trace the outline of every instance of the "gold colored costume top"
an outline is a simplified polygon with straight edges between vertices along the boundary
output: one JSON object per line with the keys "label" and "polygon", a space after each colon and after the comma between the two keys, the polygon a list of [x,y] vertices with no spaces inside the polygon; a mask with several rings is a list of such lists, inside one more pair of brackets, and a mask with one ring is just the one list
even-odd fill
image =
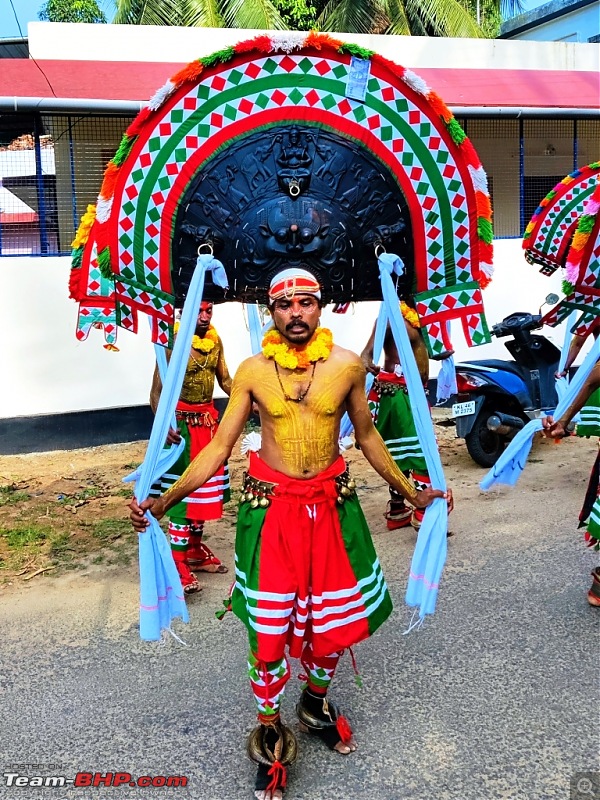
{"label": "gold colored costume top", "polygon": [[219,360],[222,356],[222,348],[219,341],[209,353],[204,353],[192,349],[188,362],[180,396],[181,400],[188,403],[210,403],[213,396],[216,370]]}

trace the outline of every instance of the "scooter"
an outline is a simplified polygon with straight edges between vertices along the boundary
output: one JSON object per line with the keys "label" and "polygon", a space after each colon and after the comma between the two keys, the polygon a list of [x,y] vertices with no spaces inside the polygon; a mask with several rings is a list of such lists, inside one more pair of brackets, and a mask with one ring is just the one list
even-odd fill
{"label": "scooter", "polygon": [[[456,364],[457,390],[456,402],[452,406],[452,417],[455,421],[457,437],[465,439],[468,452],[476,463],[485,468],[493,467],[506,445],[527,422],[553,411],[557,404],[555,377],[560,357],[560,350],[544,336],[531,333],[542,327],[541,308],[539,314],[513,313],[491,328],[490,333],[497,338],[512,337],[505,345],[514,360],[486,359]],[[544,304],[559,302],[557,295],[549,295]]]}

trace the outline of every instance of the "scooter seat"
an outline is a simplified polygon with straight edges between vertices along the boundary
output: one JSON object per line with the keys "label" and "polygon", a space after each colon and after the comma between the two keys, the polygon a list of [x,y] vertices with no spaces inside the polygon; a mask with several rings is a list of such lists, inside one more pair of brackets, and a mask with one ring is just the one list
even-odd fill
{"label": "scooter seat", "polygon": [[479,367],[492,369],[512,373],[523,379],[525,377],[529,377],[529,370],[519,365],[513,361],[507,361],[496,359],[489,359],[485,360],[470,360],[462,364],[456,364],[457,369],[464,367],[466,370],[470,364],[474,367]]}

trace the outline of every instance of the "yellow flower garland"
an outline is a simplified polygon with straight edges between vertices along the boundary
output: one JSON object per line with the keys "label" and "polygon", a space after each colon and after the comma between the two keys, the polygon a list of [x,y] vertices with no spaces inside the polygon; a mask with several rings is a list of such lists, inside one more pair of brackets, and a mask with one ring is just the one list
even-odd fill
{"label": "yellow flower garland", "polygon": [[[219,338],[214,326],[210,325],[204,337],[199,337],[198,335],[194,334],[191,345],[193,349],[197,350],[204,353],[210,353],[214,348]],[[177,321],[174,326],[174,332],[176,336],[181,324]]]}
{"label": "yellow flower garland", "polygon": [[416,311],[406,304],[405,301],[401,301],[400,305],[400,309],[403,317],[413,328],[418,329],[420,328],[420,322],[419,317]]}
{"label": "yellow flower garland", "polygon": [[318,327],[306,346],[298,348],[288,344],[277,330],[273,328],[266,333],[262,342],[262,352],[265,357],[274,360],[280,367],[292,370],[299,369],[306,369],[310,364],[320,360],[326,360],[330,355],[333,345],[333,335],[329,329]]}
{"label": "yellow flower garland", "polygon": [[76,249],[83,246],[87,243],[90,234],[91,228],[95,220],[96,214],[96,206],[92,204],[88,205],[85,213],[81,218],[80,224],[75,237],[71,245],[72,249]]}

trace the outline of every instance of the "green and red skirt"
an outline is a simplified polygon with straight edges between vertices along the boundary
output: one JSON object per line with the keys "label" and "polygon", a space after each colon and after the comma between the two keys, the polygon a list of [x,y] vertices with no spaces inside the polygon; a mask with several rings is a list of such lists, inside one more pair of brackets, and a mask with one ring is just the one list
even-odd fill
{"label": "green and red skirt", "polygon": [[368,398],[375,425],[392,457],[401,471],[406,473],[413,472],[419,475],[428,475],[426,462],[417,433],[409,396],[404,377],[382,371],[378,374]]}
{"label": "green and red skirt", "polygon": [[293,479],[268,467],[257,454],[252,453],[249,470],[252,491],[244,493],[239,511],[236,538],[236,578],[231,597],[232,610],[246,625],[252,650],[261,661],[270,662],[283,658],[286,645],[291,656],[299,658],[304,643],[309,641],[315,656],[325,656],[351,646],[371,635],[391,615],[392,603],[364,516],[355,493],[346,486],[339,492],[348,469],[341,455],[329,468],[313,479]]}
{"label": "green and red skirt", "polygon": [[[209,443],[215,435],[218,425],[218,413],[213,403],[192,404],[179,400],[176,407],[176,418],[179,432],[185,442],[185,446],[179,458],[151,489],[150,496],[159,496],[169,489],[181,476],[191,462]],[[223,511],[223,504],[230,499],[229,473],[226,462],[212,478],[170,509],[167,515],[172,521],[177,521],[184,525],[186,521],[209,521],[221,518]]]}

